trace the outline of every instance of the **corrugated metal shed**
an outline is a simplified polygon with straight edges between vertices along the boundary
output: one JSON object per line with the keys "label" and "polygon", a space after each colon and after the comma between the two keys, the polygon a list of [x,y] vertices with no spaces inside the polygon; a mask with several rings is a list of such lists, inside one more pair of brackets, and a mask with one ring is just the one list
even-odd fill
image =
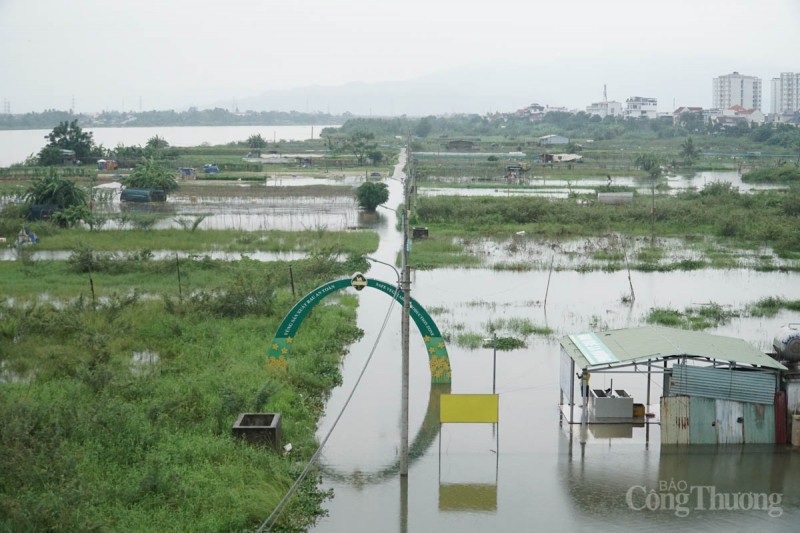
{"label": "corrugated metal shed", "polygon": [[775,373],[768,372],[756,372],[744,370],[701,367],[676,364],[672,368],[672,374],[669,386],[670,395],[682,395],[772,405],[777,386]]}
{"label": "corrugated metal shed", "polygon": [[769,444],[775,442],[775,411],[772,405],[749,403],[730,400],[683,396],[671,396],[661,398],[661,443],[667,445],[751,444]]}
{"label": "corrugated metal shed", "polygon": [[787,370],[784,366],[768,356],[750,344],[740,339],[659,326],[644,327],[584,333],[563,337],[560,341],[562,348],[575,362],[577,370],[590,369],[609,368],[626,364],[681,357],[696,358],[727,362],[735,366],[747,365],[776,370]]}

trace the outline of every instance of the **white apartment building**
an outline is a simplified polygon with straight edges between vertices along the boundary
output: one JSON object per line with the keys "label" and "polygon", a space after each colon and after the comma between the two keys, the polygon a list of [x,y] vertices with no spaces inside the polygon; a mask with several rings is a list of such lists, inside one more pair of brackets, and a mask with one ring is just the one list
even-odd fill
{"label": "white apartment building", "polygon": [[586,112],[591,115],[598,115],[604,118],[607,116],[622,116],[623,112],[623,107],[621,103],[616,101],[606,101],[589,104],[586,109]]}
{"label": "white apartment building", "polygon": [[626,99],[626,107],[623,115],[627,118],[641,118],[656,119],[658,115],[657,110],[657,98],[652,98],[634,96]]}
{"label": "white apartment building", "polygon": [[712,108],[727,109],[735,105],[748,109],[761,109],[762,97],[762,83],[760,78],[752,76],[741,75],[737,71],[730,74],[713,78],[712,87]]}
{"label": "white apartment building", "polygon": [[794,113],[800,111],[800,73],[792,73],[786,72],[780,74],[780,78],[773,78],[771,81],[771,101],[770,110],[771,114],[781,114]]}

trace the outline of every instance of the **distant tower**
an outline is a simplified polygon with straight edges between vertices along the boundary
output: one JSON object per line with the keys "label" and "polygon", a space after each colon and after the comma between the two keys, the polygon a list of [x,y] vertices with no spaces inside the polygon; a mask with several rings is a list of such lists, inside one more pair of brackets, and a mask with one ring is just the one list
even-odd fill
{"label": "distant tower", "polygon": [[606,84],[604,84],[603,99],[604,103],[607,103],[607,88]]}
{"label": "distant tower", "polygon": [[3,102],[3,113],[6,114],[11,114],[10,107],[10,101],[6,99],[4,99]]}

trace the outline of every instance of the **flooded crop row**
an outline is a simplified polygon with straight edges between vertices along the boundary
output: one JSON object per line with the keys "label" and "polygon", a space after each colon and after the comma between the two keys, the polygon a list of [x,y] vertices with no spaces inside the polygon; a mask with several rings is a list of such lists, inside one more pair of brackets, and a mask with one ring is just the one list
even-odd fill
{"label": "flooded crop row", "polygon": [[[565,176],[551,175],[536,176],[533,170],[531,175],[527,175],[511,183],[498,177],[497,186],[492,187],[492,182],[468,176],[456,177],[431,176],[426,178],[420,193],[424,195],[507,196],[527,195],[558,198],[566,198],[570,193],[591,194],[602,192],[608,186],[633,188],[640,194],[651,194],[654,183],[650,178],[616,176],[609,179],[602,177],[592,178],[568,176],[569,172],[564,170]],[[753,184],[743,182],[741,173],[730,171],[703,171],[696,174],[669,176],[655,182],[659,194],[677,194],[681,192],[701,190],[711,183],[729,183],[741,192],[750,192],[764,190],[786,189],[785,185]],[[447,187],[437,187],[436,184],[447,184]]]}

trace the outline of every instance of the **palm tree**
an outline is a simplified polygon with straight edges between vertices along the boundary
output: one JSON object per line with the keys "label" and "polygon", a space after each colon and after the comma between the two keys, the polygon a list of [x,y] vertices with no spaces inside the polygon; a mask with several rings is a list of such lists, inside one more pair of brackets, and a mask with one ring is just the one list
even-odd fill
{"label": "palm tree", "polygon": [[680,150],[679,155],[683,157],[684,161],[687,166],[692,166],[694,162],[700,155],[700,150],[696,148],[691,137],[687,137],[689,138],[680,145]]}
{"label": "palm tree", "polygon": [[170,173],[167,169],[159,165],[151,158],[144,159],[142,163],[138,165],[130,175],[120,180],[126,186],[135,188],[158,189],[168,192],[175,190],[179,187],[174,174]]}
{"label": "palm tree", "polygon": [[54,205],[61,209],[65,209],[74,206],[85,206],[87,203],[87,194],[85,190],[79,186],[73,181],[65,179],[54,171],[50,171],[45,177],[34,177],[30,182],[23,196],[23,200],[30,206],[35,205]]}

